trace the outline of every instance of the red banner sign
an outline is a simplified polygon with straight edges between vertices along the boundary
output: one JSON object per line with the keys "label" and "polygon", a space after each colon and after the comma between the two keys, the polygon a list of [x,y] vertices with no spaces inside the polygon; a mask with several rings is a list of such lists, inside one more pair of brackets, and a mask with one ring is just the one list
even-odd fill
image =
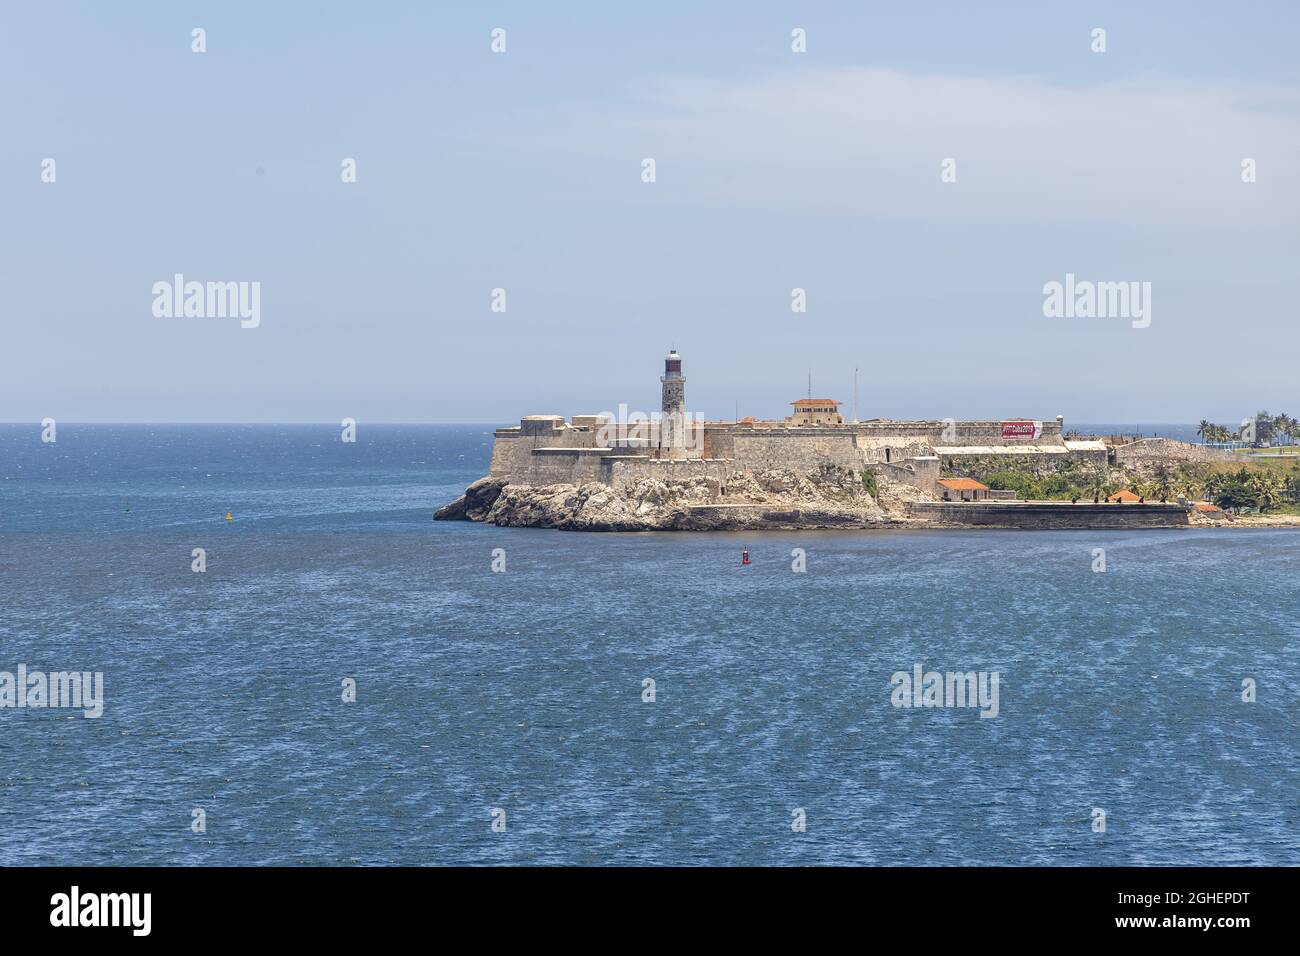
{"label": "red banner sign", "polygon": [[1003,440],[1035,440],[1040,438],[1042,433],[1042,421],[1005,421],[1001,423]]}

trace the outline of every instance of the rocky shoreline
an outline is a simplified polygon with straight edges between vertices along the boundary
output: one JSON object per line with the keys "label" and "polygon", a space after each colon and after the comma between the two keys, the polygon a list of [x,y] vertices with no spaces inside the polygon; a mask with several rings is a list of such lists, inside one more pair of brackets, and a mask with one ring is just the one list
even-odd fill
{"label": "rocky shoreline", "polygon": [[[699,477],[676,483],[647,478],[621,490],[598,483],[535,486],[512,483],[508,477],[485,477],[472,483],[461,497],[436,511],[435,520],[466,520],[506,527],[525,527],[575,531],[722,531],[864,529],[947,529],[972,527],[959,522],[911,516],[909,502],[935,500],[912,486],[877,475],[876,495],[869,492],[851,472],[828,465],[812,473],[778,470],[734,476],[723,489],[716,479]],[[1286,515],[1210,519],[1194,513],[1187,526],[1230,528],[1300,528],[1300,516]]]}
{"label": "rocky shoreline", "polygon": [[468,486],[464,495],[435,513],[435,520],[473,520],[505,527],[528,527],[586,531],[688,531],[793,530],[844,528],[930,527],[932,522],[907,516],[905,503],[921,494],[911,487],[882,479],[874,497],[849,470],[826,467],[811,474],[776,470],[734,477],[724,489],[716,479],[700,477],[677,483],[646,478],[623,490],[601,484],[528,486],[510,483],[509,478],[485,477]]}

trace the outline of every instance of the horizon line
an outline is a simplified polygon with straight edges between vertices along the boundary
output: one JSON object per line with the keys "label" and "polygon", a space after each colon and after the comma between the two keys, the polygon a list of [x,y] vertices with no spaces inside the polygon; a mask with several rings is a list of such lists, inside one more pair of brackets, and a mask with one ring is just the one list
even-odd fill
{"label": "horizon line", "polygon": [[[313,420],[246,421],[216,420],[56,420],[58,425],[153,425],[272,426],[296,425],[338,428],[340,422]],[[505,427],[512,427],[510,423],[441,420],[437,421],[376,421],[358,419],[357,424],[389,426],[446,425]],[[1199,425],[1200,419],[1184,421],[1166,421],[1132,422],[1133,427],[1151,427],[1163,425]],[[1078,425],[1112,424],[1129,426],[1130,422],[1122,421],[1095,421],[1075,420],[1067,418],[1064,423]],[[930,421],[924,418],[878,418],[859,420],[855,422],[845,421],[845,425],[866,423],[872,421]],[[0,427],[8,426],[41,427],[41,420],[0,421]],[[1022,416],[1014,418],[998,417],[961,419],[967,421],[1011,421],[1036,420]],[[1055,420],[1045,418],[1040,420],[1046,422]],[[730,419],[717,419],[726,422]]]}

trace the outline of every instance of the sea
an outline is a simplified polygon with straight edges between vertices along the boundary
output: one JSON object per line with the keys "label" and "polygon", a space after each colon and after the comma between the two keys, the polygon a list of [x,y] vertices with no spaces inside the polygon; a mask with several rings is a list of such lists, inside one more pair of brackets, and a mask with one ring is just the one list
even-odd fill
{"label": "sea", "polygon": [[[0,425],[0,864],[15,865],[351,865],[1300,864],[1300,532],[1292,530],[926,531],[587,534],[433,521],[434,512],[487,470],[493,425],[367,425],[347,444],[335,425],[58,425],[54,443],[35,424]],[[102,713],[40,704],[12,678],[22,666],[28,674],[102,673]],[[945,675],[970,673],[989,696],[961,701]]]}

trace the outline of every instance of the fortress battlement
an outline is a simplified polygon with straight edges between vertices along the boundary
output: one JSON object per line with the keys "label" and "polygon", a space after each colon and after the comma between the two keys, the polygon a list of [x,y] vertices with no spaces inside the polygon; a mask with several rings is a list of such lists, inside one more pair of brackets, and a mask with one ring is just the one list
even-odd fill
{"label": "fortress battlement", "polygon": [[616,422],[611,415],[581,414],[568,419],[556,414],[527,415],[515,426],[497,429],[489,476],[520,484],[621,484],[635,474],[661,474],[649,462],[706,462],[698,470],[713,476],[778,469],[807,471],[829,466],[853,471],[880,470],[933,495],[941,467],[966,455],[1059,456],[1105,464],[1107,449],[1099,443],[1066,443],[1062,437],[1063,419],[905,420],[882,418],[845,422],[836,399],[810,398],[793,401],[793,413],[785,419],[706,420],[686,414],[682,358],[674,349],[665,360],[661,410],[655,417]]}

